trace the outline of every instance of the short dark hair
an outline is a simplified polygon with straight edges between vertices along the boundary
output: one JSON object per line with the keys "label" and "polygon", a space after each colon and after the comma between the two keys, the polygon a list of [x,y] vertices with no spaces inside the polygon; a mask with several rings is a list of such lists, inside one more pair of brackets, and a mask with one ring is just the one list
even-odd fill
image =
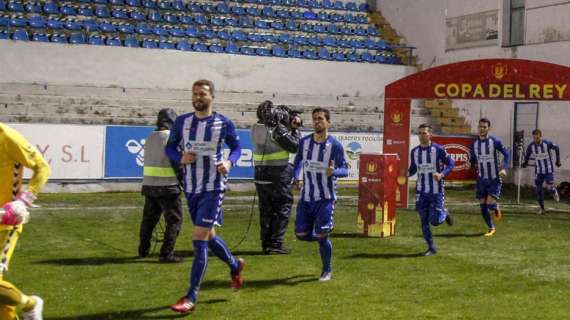
{"label": "short dark hair", "polygon": [[432,126],[430,124],[424,123],[422,124],[420,124],[418,128],[419,129],[427,128],[430,133],[432,132]]}
{"label": "short dark hair", "polygon": [[481,118],[479,121],[479,123],[485,123],[490,127],[491,127],[491,123],[489,119],[485,118]]}
{"label": "short dark hair", "polygon": [[330,122],[330,111],[328,109],[320,107],[316,107],[318,108],[313,109],[312,114],[312,115],[316,114],[314,113],[323,112],[325,116],[326,120]]}
{"label": "short dark hair", "polygon": [[542,131],[540,129],[536,129],[532,131],[533,136],[534,135],[538,135],[542,136]]}
{"label": "short dark hair", "polygon": [[200,80],[195,81],[192,86],[192,88],[196,87],[197,86],[208,86],[209,88],[209,90],[212,96],[214,95],[214,91],[215,91],[214,85],[212,81],[204,79],[200,79]]}

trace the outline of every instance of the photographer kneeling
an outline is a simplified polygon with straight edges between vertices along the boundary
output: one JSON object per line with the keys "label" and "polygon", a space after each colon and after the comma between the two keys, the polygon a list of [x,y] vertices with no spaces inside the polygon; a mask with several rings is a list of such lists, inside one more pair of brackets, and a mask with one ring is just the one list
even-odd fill
{"label": "photographer kneeling", "polygon": [[292,186],[292,166],[289,162],[289,153],[296,153],[300,137],[300,133],[298,129],[302,124],[299,112],[293,111],[285,106],[274,106],[271,101],[265,101],[258,106],[257,113],[258,122],[253,125],[251,131],[251,136],[253,144],[253,156],[255,168],[255,184],[259,198],[260,220],[260,238],[262,242],[262,252],[266,254],[287,254],[291,251],[283,246],[284,237],[288,223],[293,201]]}

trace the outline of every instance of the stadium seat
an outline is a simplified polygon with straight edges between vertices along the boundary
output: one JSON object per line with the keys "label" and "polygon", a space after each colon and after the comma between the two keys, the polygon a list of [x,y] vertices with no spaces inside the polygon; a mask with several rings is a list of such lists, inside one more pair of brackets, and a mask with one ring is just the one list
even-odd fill
{"label": "stadium seat", "polygon": [[204,3],[201,5],[203,12],[204,12],[212,14],[215,13],[216,9],[214,5],[209,3]]}
{"label": "stadium seat", "polygon": [[207,52],[208,50],[208,48],[206,44],[202,43],[194,43],[192,47],[193,51],[202,52]]}
{"label": "stadium seat", "polygon": [[179,18],[179,22],[183,24],[192,24],[192,20],[193,21],[191,16],[181,15]]}
{"label": "stadium seat", "polygon": [[168,1],[157,1],[157,7],[160,9],[167,10],[171,10],[172,8],[171,3]]}
{"label": "stadium seat", "polygon": [[287,33],[283,33],[279,35],[279,42],[284,43],[285,43],[289,44],[294,43],[293,37],[289,34]]}
{"label": "stadium seat", "polygon": [[172,50],[176,49],[176,47],[174,43],[169,41],[160,41],[159,44],[159,48],[162,49],[172,49]]}
{"label": "stadium seat", "polygon": [[305,11],[303,14],[303,18],[307,20],[315,20],[317,19],[317,15],[314,12],[310,11]]}
{"label": "stadium seat", "polygon": [[245,41],[247,40],[247,36],[246,35],[243,31],[239,30],[234,30],[236,31],[232,31],[231,36],[232,40],[237,41]]}
{"label": "stadium seat", "polygon": [[277,21],[272,21],[271,24],[271,28],[275,29],[276,30],[283,30],[285,29],[285,25],[281,22]]}
{"label": "stadium seat", "polygon": [[17,12],[21,12],[21,13],[25,12],[25,10],[24,6],[21,2],[17,2],[13,1],[15,2],[9,2],[7,5],[7,9],[10,11]]}
{"label": "stadium seat", "polygon": [[117,19],[129,19],[129,16],[127,11],[125,10],[113,10],[111,13],[112,17],[116,18]]}
{"label": "stadium seat", "polygon": [[342,1],[338,0],[336,0],[334,3],[334,9],[340,10],[344,10],[344,3]]}
{"label": "stadium seat", "polygon": [[226,25],[230,27],[238,27],[239,25],[239,23],[237,19],[233,18],[225,18],[224,20]]}
{"label": "stadium seat", "polygon": [[69,5],[62,5],[64,6],[60,7],[60,12],[65,15],[77,15],[77,9]]}
{"label": "stadium seat", "polygon": [[20,17],[14,17],[9,20],[9,25],[13,27],[26,27],[28,24],[28,20]]}
{"label": "stadium seat", "polygon": [[352,62],[360,62],[360,58],[359,54],[353,51],[353,52],[350,53],[346,55],[346,60]]}
{"label": "stadium seat", "polygon": [[358,10],[357,6],[355,2],[347,2],[345,6],[345,9],[351,11],[356,11]]}
{"label": "stadium seat", "polygon": [[91,7],[85,6],[86,7],[82,7],[78,8],[78,15],[82,15],[85,16],[90,17],[94,16],[94,13]]}
{"label": "stadium seat", "polygon": [[120,24],[122,25],[118,25],[117,28],[118,31],[127,34],[131,34],[135,32],[135,28],[133,25],[129,24]]}
{"label": "stadium seat", "polygon": [[207,39],[213,39],[217,37],[217,33],[213,30],[209,29],[204,29],[202,33],[202,36]]}
{"label": "stadium seat", "polygon": [[108,8],[105,6],[97,6],[95,10],[95,15],[100,18],[109,18],[110,16],[110,14]]}
{"label": "stadium seat", "polygon": [[336,42],[336,38],[332,37],[324,37],[322,43],[323,41],[323,45],[327,46],[331,46],[332,47],[336,46],[337,40]]}
{"label": "stadium seat", "polygon": [[198,37],[199,33],[198,29],[194,27],[188,27],[185,31],[186,35],[189,37],[195,38]]}
{"label": "stadium seat", "polygon": [[254,26],[253,22],[252,21],[249,17],[244,16],[239,18],[238,23],[241,28],[253,28]]}
{"label": "stadium seat", "polygon": [[183,51],[192,51],[191,45],[187,42],[189,41],[182,40],[184,41],[179,41],[176,46],[176,49]]}
{"label": "stadium seat", "polygon": [[314,50],[304,50],[302,53],[302,57],[306,59],[317,59],[318,57]]}
{"label": "stadium seat", "polygon": [[322,11],[317,14],[317,19],[323,21],[328,21],[329,19],[329,15],[324,11]]}
{"label": "stadium seat", "polygon": [[[39,3],[34,2],[30,2],[25,5],[25,10],[29,13],[42,13],[42,5]],[[0,6],[1,8],[1,4]]]}
{"label": "stadium seat", "polygon": [[296,48],[292,48],[290,47],[287,52],[287,54],[289,57],[298,58],[302,58],[302,55],[300,51]]}
{"label": "stadium seat", "polygon": [[369,26],[367,29],[367,34],[373,36],[378,36],[379,34],[377,29],[373,26]]}
{"label": "stadium seat", "polygon": [[253,16],[259,16],[260,14],[260,10],[255,7],[248,7],[246,10],[247,14]]}
{"label": "stadium seat", "polygon": [[175,37],[185,37],[186,35],[186,34],[182,29],[178,28],[172,28],[168,30],[169,34]]}
{"label": "stadium seat", "polygon": [[64,28],[64,24],[62,21],[50,19],[51,20],[47,20],[46,23],[47,28],[53,29],[56,30],[62,29]]}
{"label": "stadium seat", "polygon": [[158,42],[154,40],[148,39],[143,39],[141,47],[142,46],[143,48],[152,49],[157,49],[158,47]]}
{"label": "stadium seat", "polygon": [[331,60],[331,56],[329,51],[325,48],[320,48],[318,51],[318,56],[320,59],[327,60]]}
{"label": "stadium seat", "polygon": [[296,31],[297,29],[297,24],[294,22],[296,21],[288,20],[285,25],[285,28],[290,31]]}
{"label": "stadium seat", "polygon": [[335,14],[337,13],[329,15],[329,20],[335,22],[343,22],[344,20],[344,16],[339,14]]}
{"label": "stadium seat", "polygon": [[141,5],[141,4],[140,0],[126,0],[126,5],[130,6],[131,7],[140,7]]}
{"label": "stadium seat", "polygon": [[2,16],[0,16],[0,26],[4,27],[8,27],[10,23],[10,19],[6,17]]}
{"label": "stadium seat", "polygon": [[337,52],[333,54],[332,58],[336,61],[346,61],[346,58],[344,54],[340,52]]}
{"label": "stadium seat", "polygon": [[303,36],[295,36],[294,39],[294,43],[301,46],[308,45],[308,38]]}
{"label": "stadium seat", "polygon": [[126,47],[139,47],[139,43],[137,39],[134,37],[128,37],[123,41],[123,45]]}
{"label": "stadium seat", "polygon": [[0,40],[6,40],[10,39],[10,36],[7,30],[0,30]]}
{"label": "stadium seat", "polygon": [[64,34],[55,33],[51,35],[50,40],[51,42],[56,43],[68,43],[67,35],[66,37]]}
{"label": "stadium seat", "polygon": [[114,38],[107,38],[105,42],[106,45],[109,46],[122,46],[122,44],[120,38],[112,37]]}
{"label": "stadium seat", "polygon": [[268,29],[269,27],[269,23],[267,21],[261,20],[256,20],[255,23],[255,27],[261,29]]}
{"label": "stadium seat", "polygon": [[326,9],[330,9],[333,8],[334,4],[331,0],[323,0],[322,3],[322,7]]}
{"label": "stadium seat", "polygon": [[153,29],[153,34],[157,35],[158,36],[167,36],[169,35],[169,31],[165,28],[161,26],[155,26]]}
{"label": "stadium seat", "polygon": [[172,7],[174,10],[181,11],[185,11],[186,9],[185,3],[181,0],[177,0],[172,3]]}
{"label": "stadium seat", "polygon": [[299,30],[302,32],[308,33],[313,31],[312,29],[312,25],[304,23],[303,23],[299,25]]}
{"label": "stadium seat", "polygon": [[256,55],[255,50],[254,48],[248,47],[240,47],[239,50],[240,53],[246,55]]}
{"label": "stadium seat", "polygon": [[140,24],[136,26],[135,30],[138,34],[142,34],[147,35],[152,33],[153,31],[150,27],[145,24]]}
{"label": "stadium seat", "polygon": [[289,17],[289,11],[285,10],[277,10],[276,12],[276,16],[283,19],[288,19]]}
{"label": "stadium seat", "polygon": [[362,24],[366,24],[368,23],[368,19],[366,15],[362,15],[360,14],[356,16],[355,19],[356,22]]}
{"label": "stadium seat", "polygon": [[121,6],[125,5],[125,1],[123,0],[108,0],[109,4],[116,6]]}
{"label": "stadium seat", "polygon": [[321,38],[317,37],[309,37],[308,40],[310,45],[315,46],[320,46],[322,45],[322,41]]}
{"label": "stadium seat", "polygon": [[268,6],[269,7],[264,7],[261,12],[263,16],[268,17],[273,17],[275,16],[275,12],[272,7]]}
{"label": "stadium seat", "polygon": [[278,37],[272,34],[264,34],[263,36],[262,34],[262,39],[264,42],[273,43],[277,43],[279,41]]}
{"label": "stadium seat", "polygon": [[215,7],[215,11],[220,14],[222,14],[224,15],[229,13],[230,11],[230,7],[226,4],[223,2],[219,2]]}
{"label": "stadium seat", "polygon": [[366,51],[361,54],[361,57],[362,61],[369,62],[374,62],[373,56],[368,52]]}
{"label": "stadium seat", "polygon": [[34,33],[32,36],[32,41],[41,42],[49,42],[49,39],[47,35],[43,33]]}
{"label": "stadium seat", "polygon": [[356,21],[356,20],[354,15],[350,13],[346,13],[344,16],[344,21],[348,23],[355,23]]}
{"label": "stadium seat", "polygon": [[108,4],[108,1],[106,0],[93,0],[91,1],[95,4],[106,5]]}
{"label": "stadium seat", "polygon": [[339,27],[335,24],[331,24],[326,26],[326,29],[328,33],[337,34],[339,34]]}
{"label": "stadium seat", "polygon": [[149,9],[155,9],[157,8],[156,3],[152,0],[142,0],[142,6]]}
{"label": "stadium seat", "polygon": [[83,21],[83,28],[88,32],[92,32],[97,31],[99,30],[99,26],[95,19],[89,19]]}
{"label": "stadium seat", "polygon": [[225,20],[221,18],[217,17],[211,17],[210,22],[212,25],[217,26],[224,26],[225,24]]}
{"label": "stadium seat", "polygon": [[105,44],[103,39],[99,36],[95,35],[92,35],[88,37],[88,44],[93,45],[103,45]]}
{"label": "stadium seat", "polygon": [[59,8],[57,4],[53,2],[46,2],[43,6],[43,12],[49,14],[55,14],[53,15],[59,14]]}
{"label": "stadium seat", "polygon": [[313,26],[313,31],[317,33],[326,33],[326,27],[324,25],[320,24],[317,24]]}
{"label": "stadium seat", "polygon": [[69,38],[69,43],[74,44],[84,44],[85,42],[85,38],[83,34],[79,33],[72,33]]}
{"label": "stadium seat", "polygon": [[198,15],[194,17],[194,19],[195,23],[200,25],[204,25],[208,24],[208,19],[203,15]]}
{"label": "stadium seat", "polygon": [[261,35],[254,33],[249,33],[247,36],[247,40],[251,42],[261,42],[263,41],[263,37]]}
{"label": "stadium seat", "polygon": [[369,11],[368,10],[368,5],[365,1],[364,3],[360,3],[358,6],[358,11],[365,12]]}
{"label": "stadium seat", "polygon": [[137,11],[133,11],[129,13],[131,18],[132,19],[136,21],[142,21],[146,20],[146,15],[142,12]]}
{"label": "stadium seat", "polygon": [[209,51],[215,53],[222,53],[224,50],[222,46],[218,44],[213,44],[208,47],[208,49]]}
{"label": "stadium seat", "polygon": [[235,54],[239,53],[239,49],[237,45],[235,43],[229,42],[228,42],[225,47],[224,50],[226,53]]}
{"label": "stadium seat", "polygon": [[[4,0],[0,0],[0,11],[4,11],[7,10],[7,6]],[[4,32],[2,30],[2,36],[4,36]],[[4,39],[6,38],[1,38]]]}
{"label": "stadium seat", "polygon": [[301,20],[299,19],[304,19],[304,12],[299,10],[292,10],[294,11],[290,11],[290,16],[294,19]]}
{"label": "stadium seat", "polygon": [[150,10],[148,16],[148,20],[149,20],[153,22],[161,22],[162,20],[162,18],[160,12],[155,10]]}
{"label": "stadium seat", "polygon": [[348,35],[352,35],[354,33],[352,28],[349,26],[342,26],[339,31],[340,31],[341,34]]}
{"label": "stadium seat", "polygon": [[64,25],[65,29],[75,31],[81,30],[83,26],[84,25],[80,22],[72,21],[66,21]]}
{"label": "stadium seat", "polygon": [[260,56],[270,56],[272,55],[270,50],[266,48],[256,48],[256,54]]}
{"label": "stadium seat", "polygon": [[287,56],[285,51],[282,47],[278,46],[276,46],[272,48],[272,52],[273,56],[280,57],[285,57]]}
{"label": "stadium seat", "polygon": [[100,30],[104,32],[109,33],[116,32],[116,26],[110,23],[101,23],[99,26]]}
{"label": "stadium seat", "polygon": [[195,13],[202,12],[202,9],[198,3],[189,3],[188,6],[189,11]]}

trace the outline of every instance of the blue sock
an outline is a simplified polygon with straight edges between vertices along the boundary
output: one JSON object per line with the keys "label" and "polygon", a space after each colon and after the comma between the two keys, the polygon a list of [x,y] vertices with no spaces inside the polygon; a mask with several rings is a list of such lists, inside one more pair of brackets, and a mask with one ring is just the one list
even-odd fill
{"label": "blue sock", "polygon": [[325,237],[318,240],[319,244],[319,249],[322,262],[323,266],[323,272],[331,272],[332,270],[331,262],[332,258],[332,244],[328,236]]}
{"label": "blue sock", "polygon": [[489,208],[487,204],[480,204],[481,211],[483,218],[489,229],[495,228],[492,221],[491,216],[489,212]]}
{"label": "blue sock", "polygon": [[492,212],[493,214],[494,212],[497,208],[498,207],[498,203],[493,203],[491,204],[487,204],[488,209],[490,213]]}
{"label": "blue sock", "polygon": [[228,264],[232,272],[237,270],[239,266],[239,262],[232,254],[224,241],[220,237],[216,236],[208,241],[208,246],[217,257],[223,261]]}
{"label": "blue sock", "polygon": [[190,287],[188,291],[187,296],[191,301],[196,302],[201,282],[205,274],[207,268],[208,260],[208,241],[193,240],[194,254],[194,259],[193,261],[190,279]]}
{"label": "blue sock", "polygon": [[537,199],[540,206],[540,208],[544,209],[544,193],[542,187],[541,187],[537,189]]}

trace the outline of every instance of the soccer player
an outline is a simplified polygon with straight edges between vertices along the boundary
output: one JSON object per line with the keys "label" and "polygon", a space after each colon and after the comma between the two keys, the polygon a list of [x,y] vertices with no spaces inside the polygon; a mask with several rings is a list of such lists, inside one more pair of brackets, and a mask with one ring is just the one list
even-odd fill
{"label": "soccer player", "polygon": [[522,166],[523,168],[527,167],[529,159],[532,156],[535,160],[535,182],[537,199],[540,207],[537,212],[538,215],[544,214],[544,194],[543,187],[546,182],[547,189],[552,195],[555,201],[559,202],[559,195],[555,186],[554,185],[554,168],[550,151],[554,149],[556,156],[556,161],[555,166],[561,167],[559,147],[550,141],[543,139],[541,130],[537,129],[532,132],[533,138],[533,142],[528,145]]}
{"label": "soccer player", "polygon": [[[479,121],[479,137],[472,143],[471,150],[470,162],[477,169],[476,196],[480,201],[481,214],[489,230],[483,236],[490,237],[495,235],[496,229],[491,217],[490,210],[494,211],[496,220],[500,221],[502,217],[501,211],[499,210],[498,205],[502,183],[502,178],[506,177],[509,166],[510,155],[502,143],[498,138],[489,135],[491,124],[489,119],[481,118]],[[500,168],[499,153],[503,155],[502,169]]]}
{"label": "soccer player", "polygon": [[[0,254],[0,320],[17,320],[16,309],[21,308],[24,313],[23,320],[42,320],[43,300],[36,296],[29,296],[24,294],[12,284],[4,280],[3,275],[7,270],[18,239],[22,232],[24,223],[26,223],[29,215],[27,208],[32,205],[41,189],[46,183],[51,172],[49,166],[38,150],[34,147],[21,135],[10,127],[0,123],[0,205],[2,209],[0,215],[0,243],[2,250]],[[33,171],[33,175],[29,182],[28,190],[22,190],[22,180],[24,166]]]}
{"label": "soccer player", "polygon": [[314,133],[300,139],[298,151],[294,161],[294,171],[295,183],[298,188],[302,172],[304,182],[296,214],[295,232],[298,239],[304,241],[318,241],[322,265],[322,270],[319,281],[330,281],[332,276],[332,244],[328,236],[334,227],[334,207],[336,199],[336,179],[348,175],[347,164],[344,157],[344,149],[338,140],[328,134],[328,130],[331,126],[329,109],[317,108],[312,111],[312,118]]}
{"label": "soccer player", "polygon": [[416,209],[419,213],[422,232],[424,238],[427,244],[428,248],[423,254],[425,256],[435,255],[437,251],[432,236],[430,228],[430,223],[436,227],[445,221],[449,225],[453,225],[453,218],[445,207],[444,194],[444,179],[452,170],[454,166],[454,161],[446,152],[442,146],[431,142],[432,132],[432,127],[428,124],[420,124],[418,132],[420,145],[412,149],[410,157],[410,166],[407,174],[411,176],[417,173],[416,190]]}
{"label": "soccer player", "polygon": [[[236,133],[234,124],[226,117],[213,111],[214,85],[210,80],[197,80],[192,87],[192,102],[195,112],[185,114],[176,118],[166,148],[167,155],[174,161],[184,165],[184,173],[183,186],[187,199],[192,222],[194,226],[192,233],[194,256],[190,278],[190,286],[187,294],[171,305],[171,309],[176,312],[186,314],[191,312],[195,309],[199,288],[207,268],[208,258],[208,248],[230,267],[231,282],[230,286],[235,290],[241,289],[243,282],[242,272],[245,264],[243,259],[234,257],[225,243],[215,232],[215,225],[221,225],[222,219],[222,204],[226,187],[227,176],[231,168],[237,161],[241,154],[239,139]],[[230,151],[227,161],[223,157],[223,142],[229,146]]]}

